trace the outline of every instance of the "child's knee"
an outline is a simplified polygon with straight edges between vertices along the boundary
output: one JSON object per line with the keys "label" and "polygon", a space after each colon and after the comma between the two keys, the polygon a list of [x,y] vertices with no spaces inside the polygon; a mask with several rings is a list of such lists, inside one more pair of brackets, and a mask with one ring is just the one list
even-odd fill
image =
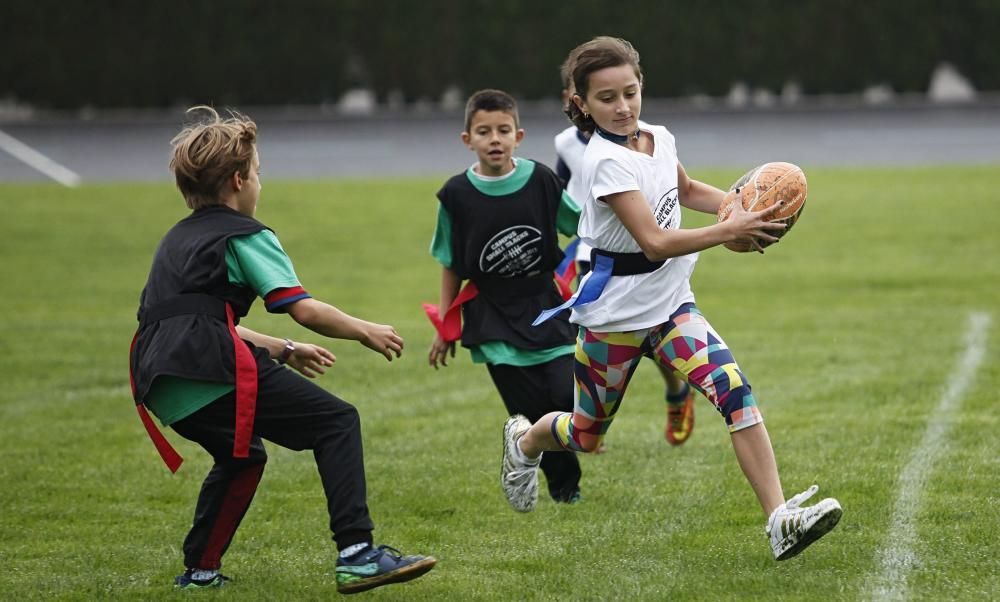
{"label": "child's knee", "polygon": [[322,412],[322,416],[316,418],[319,420],[327,420],[340,429],[349,428],[359,428],[361,423],[360,414],[356,407],[350,403],[331,396],[331,404],[327,409]]}
{"label": "child's knee", "polygon": [[232,462],[238,466],[241,470],[252,467],[262,467],[268,462],[268,456],[263,444],[250,445],[249,454],[246,458],[232,458]]}
{"label": "child's knee", "polygon": [[603,440],[603,436],[596,436],[584,434],[577,439],[578,452],[579,451],[586,453],[594,453],[599,449]]}
{"label": "child's knee", "polygon": [[213,460],[216,466],[223,467],[227,470],[236,471],[242,471],[248,467],[261,466],[267,463],[268,456],[262,441],[256,437],[249,446],[248,455],[245,457],[235,457],[231,439],[227,441],[221,441],[212,451]]}
{"label": "child's knee", "polygon": [[558,416],[552,424],[552,437],[560,446],[569,451],[588,453],[594,453],[600,448],[604,435],[600,433],[588,431],[595,430],[593,423],[587,424],[573,424],[574,413],[567,412]]}
{"label": "child's knee", "polygon": [[264,466],[268,460],[267,452],[262,445],[259,449],[251,448],[249,456],[246,461],[250,464]]}
{"label": "child's knee", "polygon": [[755,400],[748,385],[741,385],[729,391],[725,399],[718,407],[720,413],[724,416],[731,431],[739,430],[763,421]]}
{"label": "child's knee", "polygon": [[239,474],[249,471],[263,471],[268,459],[267,454],[263,447],[257,448],[251,446],[248,457],[242,458],[233,457],[231,450],[227,457],[215,458],[215,469],[220,470],[232,474]]}

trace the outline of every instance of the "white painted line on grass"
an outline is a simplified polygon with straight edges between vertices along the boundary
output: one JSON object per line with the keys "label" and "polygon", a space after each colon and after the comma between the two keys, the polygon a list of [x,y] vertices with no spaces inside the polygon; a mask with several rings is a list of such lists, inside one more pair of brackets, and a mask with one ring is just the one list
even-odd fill
{"label": "white painted line on grass", "polygon": [[81,180],[79,175],[45,156],[34,149],[1,130],[0,131],[0,148],[43,174],[65,186],[72,187],[78,186]]}
{"label": "white painted line on grass", "polygon": [[949,374],[950,382],[931,417],[919,446],[914,451],[900,478],[900,488],[887,540],[877,553],[876,566],[878,573],[868,580],[868,599],[879,601],[907,600],[908,596],[907,577],[917,562],[915,550],[917,539],[916,517],[928,476],[933,470],[935,462],[947,446],[947,436],[952,424],[951,415],[959,408],[964,396],[973,383],[978,369],[984,358],[991,317],[987,312],[970,314],[968,328],[965,334],[965,350],[953,371]]}

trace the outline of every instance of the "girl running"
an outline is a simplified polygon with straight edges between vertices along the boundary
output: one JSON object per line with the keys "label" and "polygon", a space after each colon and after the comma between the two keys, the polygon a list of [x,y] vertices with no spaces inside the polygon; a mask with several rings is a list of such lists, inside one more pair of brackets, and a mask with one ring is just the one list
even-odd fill
{"label": "girl running", "polygon": [[699,251],[736,240],[774,242],[783,225],[769,221],[779,204],[761,212],[746,212],[738,202],[727,221],[696,229],[681,229],[681,206],[713,215],[727,198],[722,190],[690,178],[677,157],[674,137],[665,127],[640,124],[642,77],[638,54],[628,41],[600,36],[577,48],[573,77],[576,92],[567,112],[578,129],[595,133],[585,152],[581,174],[586,192],[578,231],[582,241],[592,246],[592,269],[568,303],[544,312],[534,321],[538,324],[570,306],[573,310],[571,321],[580,326],[575,355],[576,400],[573,412],[550,412],[532,425],[524,416],[512,416],[505,425],[501,486],[515,510],[532,511],[537,497],[537,466],[544,451],[567,450],[591,452],[598,448],[619,408],[629,381],[643,354],[652,353],[658,363],[670,366],[713,403],[727,422],[738,462],[768,518],[766,529],[776,560],[792,557],[837,525],[843,510],[832,497],[804,509],[801,504],[819,489],[815,486],[785,501],[770,440],[748,382],[724,342],[696,306],[689,282]]}

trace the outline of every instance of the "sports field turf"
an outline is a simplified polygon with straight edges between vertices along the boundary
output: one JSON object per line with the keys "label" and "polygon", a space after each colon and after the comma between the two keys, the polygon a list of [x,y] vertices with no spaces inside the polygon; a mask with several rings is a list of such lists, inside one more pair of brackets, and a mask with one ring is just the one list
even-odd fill
{"label": "sports field turf", "polygon": [[[329,341],[339,363],[318,382],[361,408],[369,489],[378,542],[439,557],[438,568],[420,580],[363,594],[381,600],[706,600],[1000,599],[1000,440],[998,428],[1000,377],[1000,171],[986,167],[890,170],[807,170],[812,194],[797,228],[764,256],[714,249],[702,254],[693,282],[699,305],[728,343],[751,382],[769,427],[787,496],[816,484],[843,504],[844,518],[834,532],[792,561],[774,563],[763,532],[764,518],[736,463],[722,419],[700,399],[694,436],[680,449],[664,443],[662,387],[652,364],[641,365],[607,441],[608,453],[584,458],[583,502],[567,508],[543,499],[532,515],[510,510],[498,484],[503,409],[485,370],[461,351],[453,366],[436,372],[426,365],[431,332],[419,302],[437,300],[439,270],[427,252],[440,179],[296,183],[265,181],[257,217],[275,229],[309,292],[363,318],[394,324],[406,340],[406,355],[391,364],[354,342]],[[0,323],[0,593],[3,599],[181,599],[170,585],[182,568],[179,549],[209,459],[170,430],[167,434],[188,461],[174,477],[160,463],[136,416],[128,389],[127,358],[138,294],[159,236],[187,210],[170,184],[85,185],[73,191],[53,185],[0,185],[5,235],[0,240],[0,273],[5,301]],[[311,455],[269,447],[271,459],[255,501],[224,561],[232,586],[194,597],[215,600],[313,600],[337,598],[322,492]],[[311,342],[322,340],[285,317],[266,315],[258,302],[244,324],[265,332]],[[691,175],[724,187],[740,173],[702,170]],[[688,226],[706,218],[686,215]]]}

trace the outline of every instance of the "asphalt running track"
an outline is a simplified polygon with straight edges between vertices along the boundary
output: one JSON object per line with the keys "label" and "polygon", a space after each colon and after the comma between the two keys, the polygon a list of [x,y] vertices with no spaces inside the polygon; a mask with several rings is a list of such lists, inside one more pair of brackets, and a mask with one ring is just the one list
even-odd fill
{"label": "asphalt running track", "polygon": [[[676,135],[680,158],[689,170],[708,167],[745,169],[766,161],[789,161],[804,166],[904,166],[962,164],[1000,165],[1000,102],[951,107],[917,106],[724,110],[695,110],[665,103],[646,102],[642,119],[665,125]],[[463,115],[453,112],[413,112],[351,117],[306,107],[246,109],[259,123],[262,166],[266,179],[319,179],[353,177],[447,176],[472,164],[474,157],[458,140]],[[28,119],[0,118],[0,182],[87,182],[168,180],[169,141],[179,128],[184,112],[178,111],[108,113],[89,118],[53,115]],[[554,165],[553,136],[568,125],[554,103],[522,109],[522,125],[527,132],[518,154]]]}

